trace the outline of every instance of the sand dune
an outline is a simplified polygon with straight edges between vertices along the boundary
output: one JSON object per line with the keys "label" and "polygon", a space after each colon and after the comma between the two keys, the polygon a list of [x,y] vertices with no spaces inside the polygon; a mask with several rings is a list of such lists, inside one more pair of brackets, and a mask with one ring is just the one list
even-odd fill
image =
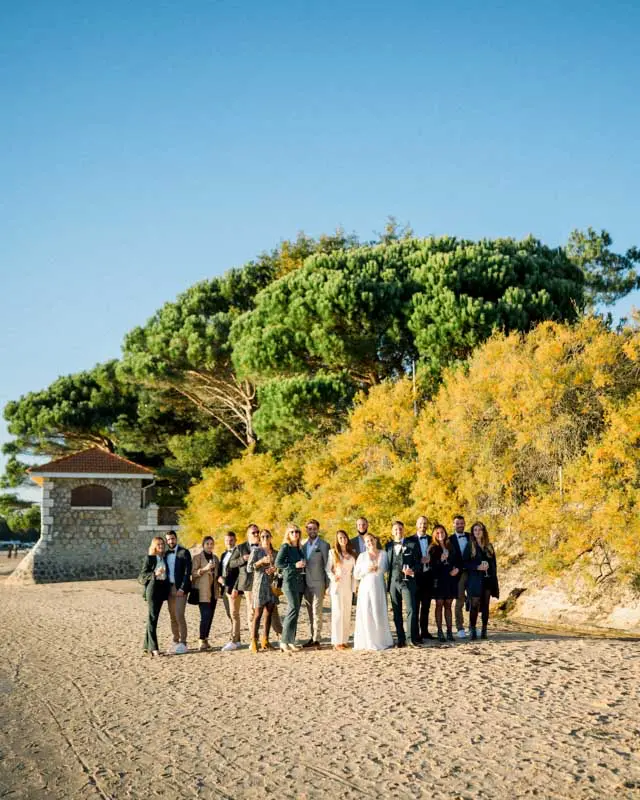
{"label": "sand dune", "polygon": [[[13,588],[0,583],[4,650],[0,659],[0,797],[21,798],[336,798],[384,797],[403,798],[630,798],[640,796],[640,645],[636,642],[528,634],[512,630],[498,632],[488,641],[371,654],[318,652],[252,654],[248,651],[200,653],[152,659],[140,655],[145,609],[137,584],[124,581]],[[226,642],[227,623],[222,609],[217,610],[212,639],[217,647]],[[190,638],[195,644],[197,610],[189,607]],[[169,640],[167,618],[163,611],[161,642]]]}

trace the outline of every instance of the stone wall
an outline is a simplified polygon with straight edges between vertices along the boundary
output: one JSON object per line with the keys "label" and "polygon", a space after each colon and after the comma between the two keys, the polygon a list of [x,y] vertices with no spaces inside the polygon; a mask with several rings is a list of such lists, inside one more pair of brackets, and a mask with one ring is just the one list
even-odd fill
{"label": "stone wall", "polygon": [[[100,479],[56,478],[45,480],[43,485],[41,537],[8,579],[11,583],[45,583],[65,581],[129,578],[137,576],[153,535],[165,533],[170,528],[157,525],[158,507],[141,508],[142,479]],[[112,509],[73,508],[70,503],[71,491],[77,486],[97,483],[112,490]]]}

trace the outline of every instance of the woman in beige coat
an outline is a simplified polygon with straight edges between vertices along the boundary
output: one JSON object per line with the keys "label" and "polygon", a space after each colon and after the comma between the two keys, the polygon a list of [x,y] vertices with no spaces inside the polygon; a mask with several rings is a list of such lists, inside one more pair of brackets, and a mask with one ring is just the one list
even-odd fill
{"label": "woman in beige coat", "polygon": [[213,553],[214,545],[214,538],[206,535],[202,543],[202,551],[192,558],[192,588],[198,590],[199,596],[200,624],[199,650],[209,650],[210,646],[208,641],[217,601],[220,595],[220,588],[218,582],[220,571],[220,563],[218,557]]}

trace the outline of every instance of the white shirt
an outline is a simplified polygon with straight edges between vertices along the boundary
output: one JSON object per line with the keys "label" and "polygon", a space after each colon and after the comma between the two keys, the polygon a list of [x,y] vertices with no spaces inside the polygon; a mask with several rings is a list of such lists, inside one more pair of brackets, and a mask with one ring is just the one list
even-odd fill
{"label": "white shirt", "polygon": [[175,584],[175,568],[176,550],[168,553],[166,559],[170,583]]}
{"label": "white shirt", "polygon": [[462,534],[455,533],[461,553],[463,553],[465,548],[468,541],[468,537],[465,536],[464,533]]}
{"label": "white shirt", "polygon": [[222,572],[223,576],[226,576],[226,566],[231,556],[232,550],[227,550],[223,555],[221,564],[222,566]]}
{"label": "white shirt", "polygon": [[[426,557],[427,555],[429,543],[429,538],[427,534],[423,535],[418,535],[418,537],[422,555],[422,557]],[[429,565],[423,564],[422,567],[424,573],[428,570]]]}

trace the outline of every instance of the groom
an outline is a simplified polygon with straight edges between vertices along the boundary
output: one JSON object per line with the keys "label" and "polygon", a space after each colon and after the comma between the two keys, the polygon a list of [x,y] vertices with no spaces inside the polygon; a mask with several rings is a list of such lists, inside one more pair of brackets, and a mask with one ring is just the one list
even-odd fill
{"label": "groom", "polygon": [[418,539],[414,536],[404,538],[404,524],[399,521],[395,521],[392,526],[392,533],[393,541],[386,545],[387,558],[389,569],[387,580],[387,588],[390,596],[397,635],[397,647],[405,647],[407,643],[403,619],[403,606],[406,606],[406,619],[412,645],[416,646],[420,645],[416,590],[416,576],[421,566],[421,551]]}

